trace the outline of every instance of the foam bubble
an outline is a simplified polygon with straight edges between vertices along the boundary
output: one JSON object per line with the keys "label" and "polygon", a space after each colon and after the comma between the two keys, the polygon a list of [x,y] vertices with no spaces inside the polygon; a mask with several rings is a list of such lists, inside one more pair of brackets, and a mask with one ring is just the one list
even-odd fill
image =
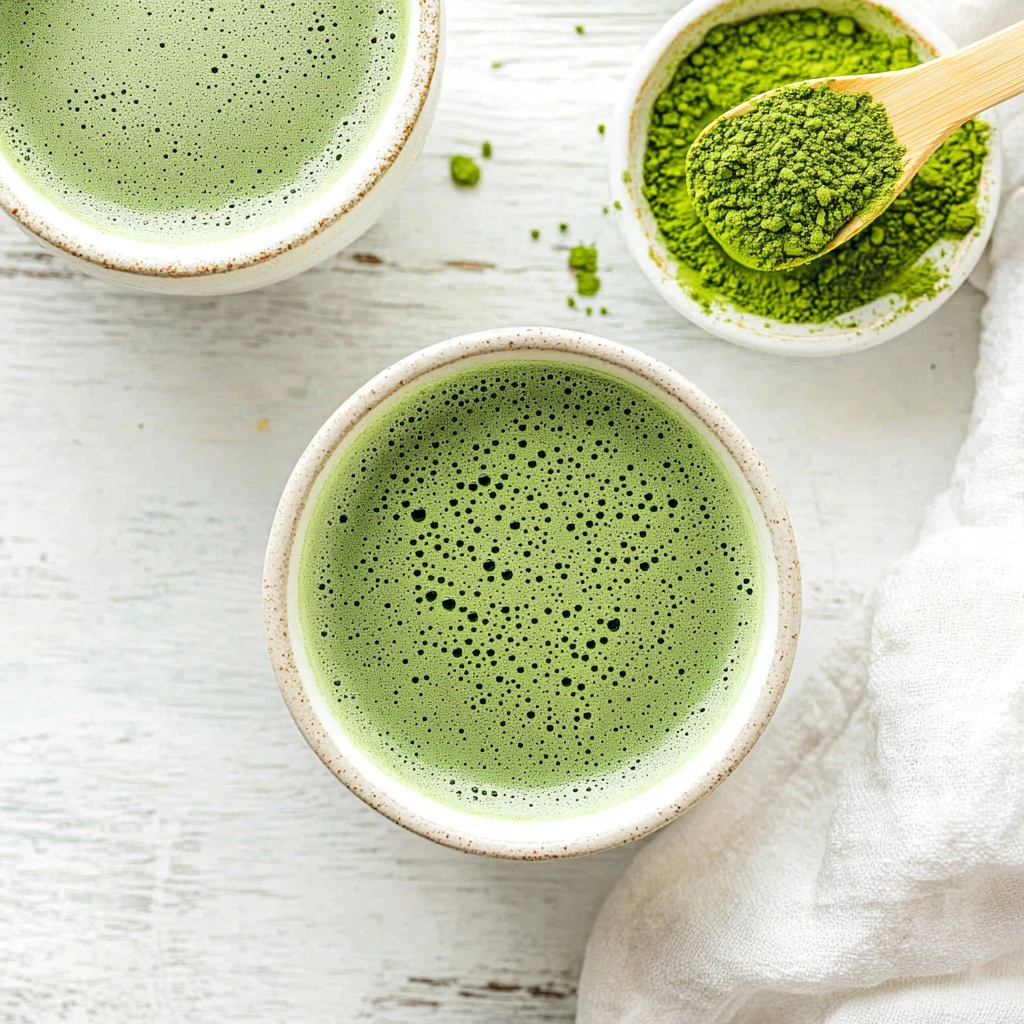
{"label": "foam bubble", "polygon": [[762,615],[761,556],[746,506],[717,455],[694,427],[652,395],[605,372],[556,362],[506,359],[430,381],[382,412],[340,457],[317,500],[300,559],[300,606],[306,649],[323,691],[343,725],[382,767],[438,801],[505,817],[542,818],[598,810],[647,788],[695,753],[724,720],[742,686]]}

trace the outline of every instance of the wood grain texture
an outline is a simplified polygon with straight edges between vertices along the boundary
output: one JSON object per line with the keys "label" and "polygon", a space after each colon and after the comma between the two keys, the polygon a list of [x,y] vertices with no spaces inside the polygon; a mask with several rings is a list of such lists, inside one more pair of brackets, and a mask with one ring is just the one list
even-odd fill
{"label": "wood grain texture", "polygon": [[[449,64],[439,115],[424,156],[399,202],[355,248],[292,281],[251,295],[190,301],[125,293],[86,279],[41,252],[6,221],[0,227],[0,1016],[3,1022],[373,1022],[568,1022],[589,923],[634,851],[625,849],[569,863],[513,864],[466,857],[405,833],[359,803],[325,771],[294,729],[274,685],[261,635],[260,582],[263,547],[280,490],[301,450],[328,414],[373,373],[422,345],[487,326],[529,323],[584,327],[645,349],[689,376],[725,406],[761,451],[790,506],[805,566],[805,632],[790,700],[800,700],[801,679],[847,613],[892,559],[908,547],[928,502],[944,482],[968,415],[981,298],[966,288],[938,315],[901,341],[845,359],[795,363],[744,351],[709,338],[665,307],[632,266],[607,215],[601,121],[606,121],[628,64],[677,4],[618,0],[449,0]],[[599,243],[606,318],[568,309],[567,247],[578,240]],[[448,180],[447,157],[477,149],[485,137],[495,146],[476,191],[457,191]]]}

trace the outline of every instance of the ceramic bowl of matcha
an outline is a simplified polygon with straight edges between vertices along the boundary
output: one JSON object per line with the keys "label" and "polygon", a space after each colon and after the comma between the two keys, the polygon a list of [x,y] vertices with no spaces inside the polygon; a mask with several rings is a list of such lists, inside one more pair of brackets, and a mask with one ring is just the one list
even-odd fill
{"label": "ceramic bowl of matcha", "polygon": [[264,606],[269,650],[279,686],[300,731],[331,771],[372,808],[421,835],[467,852],[527,860],[582,855],[635,839],[664,825],[717,785],[743,758],[770,719],[788,678],[799,630],[800,584],[796,549],[785,509],[758,455],[722,411],[678,373],[637,351],[586,335],[530,327],[461,337],[410,356],[378,376],[342,405],[313,439],[287,483],[272,529],[265,563]]}
{"label": "ceramic bowl of matcha", "polygon": [[213,1],[186,19],[171,0],[63,0],[0,5],[0,205],[38,242],[94,277],[155,292],[208,295],[242,291],[280,281],[326,258],[360,236],[393,200],[421,150],[436,105],[443,57],[442,0],[345,0],[252,4],[237,0]]}
{"label": "ceramic bowl of matcha", "polygon": [[892,208],[871,227],[834,252],[795,270],[764,273],[743,267],[727,256],[698,219],[685,186],[686,153],[693,138],[715,117],[751,96],[800,79],[893,70],[956,50],[950,39],[907,3],[864,0],[696,0],[674,16],[650,42],[630,72],[615,119],[611,143],[610,182],[627,248],[653,285],[678,312],[720,338],[751,348],[793,356],[830,356],[864,349],[901,335],[937,310],[969,276],[986,246],[998,208],[1000,172],[996,124],[990,113],[964,127],[938,152]]}

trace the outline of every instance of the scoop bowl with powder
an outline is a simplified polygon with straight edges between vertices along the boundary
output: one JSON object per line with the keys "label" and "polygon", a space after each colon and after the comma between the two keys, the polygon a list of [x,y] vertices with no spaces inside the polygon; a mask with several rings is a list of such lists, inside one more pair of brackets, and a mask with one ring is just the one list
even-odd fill
{"label": "scoop bowl with powder", "polygon": [[[908,0],[820,0],[811,8],[788,9],[774,0],[693,0],[655,35],[632,68],[610,130],[610,196],[620,214],[617,222],[632,257],[661,296],[687,319],[725,340],[763,351],[796,356],[829,356],[868,348],[904,333],[930,315],[964,282],[982,254],[998,209],[1000,170],[997,127],[991,111],[961,127],[932,156],[878,217],[852,238],[793,269],[766,270],[752,267],[718,240],[702,219],[687,180],[687,157],[693,143],[719,117],[753,98],[803,82],[897,71],[954,51],[957,47]],[[805,228],[808,249],[815,226],[828,235],[829,215],[842,197],[818,193],[818,167],[807,163],[804,220],[793,216],[794,200],[758,215],[754,229],[774,214]]]}

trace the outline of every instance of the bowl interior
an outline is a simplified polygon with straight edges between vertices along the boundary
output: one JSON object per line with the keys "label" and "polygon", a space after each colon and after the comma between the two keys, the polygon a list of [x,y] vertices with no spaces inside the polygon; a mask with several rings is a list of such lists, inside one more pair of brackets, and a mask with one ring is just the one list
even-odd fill
{"label": "bowl interior", "polygon": [[853,17],[866,27],[889,35],[910,34],[924,60],[956,50],[951,40],[914,11],[904,11],[904,2],[877,4],[869,0],[696,0],[670,21],[648,45],[630,73],[616,117],[616,133],[610,170],[612,194],[622,207],[620,226],[631,254],[652,283],[671,305],[693,322],[724,339],[748,347],[783,354],[809,356],[832,355],[871,347],[912,328],[945,302],[973,270],[989,238],[998,206],[1000,165],[994,115],[989,111],[983,118],[992,128],[990,151],[983,170],[978,199],[979,217],[975,230],[959,241],[939,241],[920,259],[933,261],[947,283],[935,296],[909,302],[896,296],[883,297],[825,324],[788,324],[736,309],[723,298],[707,309],[694,299],[678,280],[679,266],[666,247],[642,191],[647,132],[654,103],[672,79],[678,65],[716,25],[739,22],[763,14],[815,8]]}
{"label": "bowl interior", "polygon": [[[521,858],[577,855],[633,839],[667,822],[728,774],[760,734],[783,690],[794,650],[799,598],[795,548],[783,505],[754,450],[718,408],[679,375],[637,352],[584,336],[539,330],[472,336],[412,356],[386,371],[345,403],[317,435],[294,472],[276,517],[266,563],[268,637],[280,687],[298,726],[321,758],[357,795],[395,821],[427,837],[468,851]],[[512,359],[556,360],[590,365],[634,382],[677,410],[705,436],[732,477],[750,511],[762,556],[766,597],[758,645],[737,702],[719,730],[698,753],[650,788],[615,806],[594,813],[540,821],[502,820],[441,805],[396,779],[364,753],[348,735],[322,695],[306,654],[297,608],[298,571],[304,534],[320,488],[351,438],[411,384],[467,366],[467,362]]]}
{"label": "bowl interior", "polygon": [[322,193],[277,222],[252,232],[220,241],[174,245],[129,239],[104,231],[78,220],[35,191],[0,152],[0,205],[26,230],[59,249],[107,268],[133,273],[173,277],[201,276],[256,265],[314,238],[370,196],[374,187],[396,160],[426,104],[440,56],[442,31],[441,0],[409,0],[407,44],[395,93],[372,139],[344,173]]}

